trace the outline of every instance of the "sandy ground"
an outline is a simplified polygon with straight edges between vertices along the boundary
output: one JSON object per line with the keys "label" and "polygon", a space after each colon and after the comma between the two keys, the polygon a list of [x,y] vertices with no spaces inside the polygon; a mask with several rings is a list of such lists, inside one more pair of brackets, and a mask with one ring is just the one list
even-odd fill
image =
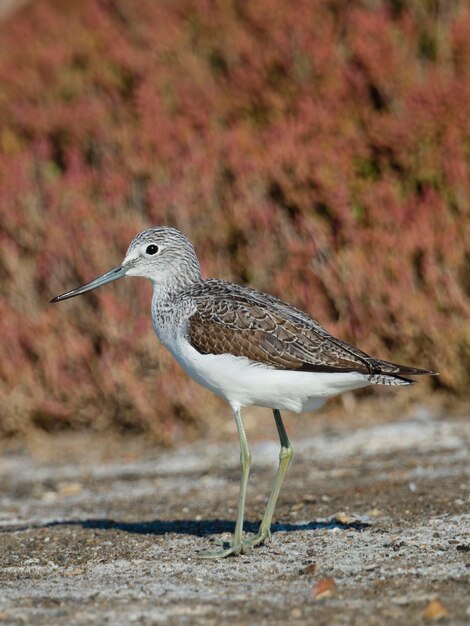
{"label": "sandy ground", "polygon": [[[104,624],[372,624],[421,624],[439,620],[453,624],[470,624],[470,505],[469,462],[470,422],[462,418],[442,418],[422,412],[402,420],[357,428],[321,428],[292,437],[296,454],[279,502],[272,542],[240,557],[208,562],[197,558],[198,551],[213,546],[217,539],[227,540],[233,525],[239,478],[238,453],[235,444],[205,445],[201,442],[169,453],[147,447],[112,454],[103,442],[44,439],[40,454],[4,453],[0,459],[0,623],[37,625]],[[253,465],[247,509],[247,531],[254,532],[262,515],[277,461],[277,443],[258,439],[252,447]],[[317,597],[324,586],[331,593]]]}

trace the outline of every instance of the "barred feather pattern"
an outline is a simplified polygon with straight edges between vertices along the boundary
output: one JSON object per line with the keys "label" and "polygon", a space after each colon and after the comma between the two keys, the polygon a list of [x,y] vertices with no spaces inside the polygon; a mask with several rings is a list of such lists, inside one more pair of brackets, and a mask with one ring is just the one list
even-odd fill
{"label": "barred feather pattern", "polygon": [[189,318],[187,328],[188,339],[193,347],[202,354],[229,354],[246,357],[253,361],[275,369],[316,372],[356,372],[366,375],[370,383],[388,385],[407,385],[413,382],[402,376],[434,374],[430,371],[396,364],[378,359],[341,340],[334,337],[317,322],[305,313],[274,297],[250,288],[215,279],[208,279],[192,284],[178,295],[179,306],[191,300],[193,311]]}

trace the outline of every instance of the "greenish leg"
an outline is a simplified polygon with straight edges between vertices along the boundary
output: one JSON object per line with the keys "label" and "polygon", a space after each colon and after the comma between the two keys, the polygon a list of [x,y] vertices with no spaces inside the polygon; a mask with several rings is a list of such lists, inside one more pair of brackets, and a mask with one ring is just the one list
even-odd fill
{"label": "greenish leg", "polygon": [[221,558],[233,554],[240,554],[243,550],[244,545],[243,540],[243,526],[247,485],[249,476],[251,460],[251,454],[249,450],[247,439],[241,416],[240,407],[234,411],[238,434],[240,447],[240,460],[242,472],[240,483],[237,518],[233,537],[231,545],[225,549],[201,552],[197,555],[202,558]]}
{"label": "greenish leg", "polygon": [[273,412],[277,428],[281,446],[279,457],[279,464],[268,503],[258,533],[253,537],[243,542],[243,550],[251,548],[262,543],[271,536],[270,530],[273,516],[280,490],[291,461],[293,453],[279,410],[275,409]]}

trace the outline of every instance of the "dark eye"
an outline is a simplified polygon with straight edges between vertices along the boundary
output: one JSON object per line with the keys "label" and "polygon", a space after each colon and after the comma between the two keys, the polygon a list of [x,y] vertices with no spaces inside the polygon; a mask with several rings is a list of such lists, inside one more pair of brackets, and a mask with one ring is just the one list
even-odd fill
{"label": "dark eye", "polygon": [[147,246],[145,253],[149,255],[153,255],[155,254],[159,251],[159,247],[157,245],[153,244]]}

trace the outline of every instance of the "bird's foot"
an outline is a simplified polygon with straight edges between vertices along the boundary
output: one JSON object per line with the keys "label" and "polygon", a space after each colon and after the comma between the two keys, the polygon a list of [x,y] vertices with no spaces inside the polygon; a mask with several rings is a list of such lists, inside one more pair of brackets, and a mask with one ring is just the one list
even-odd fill
{"label": "bird's foot", "polygon": [[224,558],[231,555],[236,556],[240,554],[244,554],[250,551],[257,545],[264,543],[267,539],[271,540],[271,534],[269,530],[262,530],[260,529],[257,534],[252,537],[241,542],[233,543],[224,548],[198,552],[196,556],[199,558],[212,559]]}
{"label": "bird's foot", "polygon": [[228,556],[232,555],[236,556],[242,553],[242,544],[231,544],[225,548],[203,551],[197,552],[196,555],[198,558],[207,559],[215,559],[224,558]]}
{"label": "bird's foot", "polygon": [[271,533],[269,529],[259,529],[256,535],[250,538],[243,541],[242,544],[243,552],[247,552],[256,546],[263,544],[267,540],[271,541]]}

